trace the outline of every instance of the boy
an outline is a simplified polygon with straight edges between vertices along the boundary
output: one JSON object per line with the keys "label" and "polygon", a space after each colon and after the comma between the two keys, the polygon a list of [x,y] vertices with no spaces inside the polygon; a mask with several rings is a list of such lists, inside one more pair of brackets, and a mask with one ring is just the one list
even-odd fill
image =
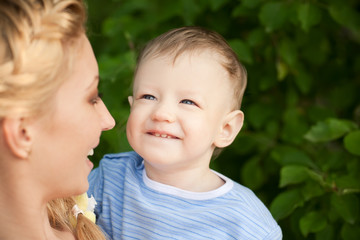
{"label": "boy", "polygon": [[129,97],[131,110],[127,125],[127,138],[135,152],[106,155],[102,160],[99,168],[94,170],[89,177],[90,185],[89,194],[93,194],[98,204],[95,210],[98,216],[98,224],[114,239],[270,239],[282,239],[281,230],[266,208],[252,191],[209,168],[210,160],[216,148],[223,148],[231,144],[242,127],[244,114],[239,110],[246,83],[246,71],[239,62],[236,55],[222,37],[214,32],[196,27],[185,27],[169,31],[149,42],[139,57],[133,85],[133,96]]}

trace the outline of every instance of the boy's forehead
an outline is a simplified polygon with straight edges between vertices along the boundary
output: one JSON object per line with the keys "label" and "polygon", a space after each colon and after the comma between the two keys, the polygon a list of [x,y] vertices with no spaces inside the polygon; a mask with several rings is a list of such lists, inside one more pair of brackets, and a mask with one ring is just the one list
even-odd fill
{"label": "boy's forehead", "polygon": [[166,78],[167,81],[172,81],[189,84],[189,86],[196,87],[195,85],[206,86],[210,84],[212,85],[216,85],[220,88],[231,85],[230,82],[228,73],[221,63],[218,54],[213,51],[199,51],[195,52],[184,52],[175,59],[173,55],[162,55],[150,57],[141,61],[141,62],[134,77],[134,91],[141,85],[142,86],[158,82],[160,78]]}

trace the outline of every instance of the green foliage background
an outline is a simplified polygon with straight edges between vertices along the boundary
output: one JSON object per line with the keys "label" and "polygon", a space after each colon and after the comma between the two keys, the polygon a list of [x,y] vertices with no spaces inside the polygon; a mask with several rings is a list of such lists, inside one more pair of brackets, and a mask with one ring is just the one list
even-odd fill
{"label": "green foliage background", "polygon": [[137,53],[144,43],[169,29],[186,25],[198,25],[215,30],[226,38],[248,70],[249,80],[242,109],[245,114],[245,125],[235,142],[212,163],[212,167],[254,191],[270,209],[282,228],[285,239],[358,239],[360,235],[360,129],[360,2],[355,0],[176,0],[88,0],[89,20],[88,33],[99,62],[101,80],[100,91],[104,94],[103,98],[118,125],[112,130],[103,134],[101,144],[96,151],[94,162],[99,160],[106,153],[130,150],[125,134],[125,124],[130,109],[127,102]]}

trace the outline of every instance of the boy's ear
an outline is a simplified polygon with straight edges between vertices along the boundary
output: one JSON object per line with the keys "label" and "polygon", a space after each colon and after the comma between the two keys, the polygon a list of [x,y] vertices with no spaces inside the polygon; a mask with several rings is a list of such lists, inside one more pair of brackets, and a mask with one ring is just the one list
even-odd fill
{"label": "boy's ear", "polygon": [[234,140],[236,136],[237,136],[243,125],[244,115],[242,111],[238,110],[234,110],[227,115],[224,121],[221,129],[216,139],[215,140],[214,145],[219,148],[223,148],[229,146]]}
{"label": "boy's ear", "polygon": [[133,102],[133,96],[128,96],[128,101],[130,105],[130,108],[132,106]]}
{"label": "boy's ear", "polygon": [[2,122],[1,121],[1,126],[5,143],[8,146],[11,153],[18,158],[23,159],[27,159],[30,153],[32,144],[32,139],[29,134],[29,130],[26,125],[26,121],[22,118],[4,118]]}

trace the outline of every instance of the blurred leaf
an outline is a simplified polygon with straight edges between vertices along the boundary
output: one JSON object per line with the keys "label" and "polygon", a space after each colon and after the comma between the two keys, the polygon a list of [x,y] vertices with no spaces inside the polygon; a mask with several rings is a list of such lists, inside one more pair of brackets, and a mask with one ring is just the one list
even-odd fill
{"label": "blurred leaf", "polygon": [[295,77],[295,82],[298,87],[303,94],[306,94],[310,91],[313,80],[312,76],[305,70],[302,69],[302,70],[297,73]]}
{"label": "blurred leaf", "polygon": [[298,60],[298,54],[297,47],[295,43],[292,39],[286,38],[282,38],[278,47],[278,51],[280,56],[284,61],[286,64],[293,68],[295,68]]}
{"label": "blurred leaf", "polygon": [[277,61],[276,65],[277,73],[277,77],[279,81],[281,81],[287,76],[289,71],[287,66],[284,62],[279,60],[280,61]]}
{"label": "blurred leaf", "polygon": [[357,10],[346,4],[345,3],[344,5],[342,1],[334,1],[330,4],[329,8],[329,12],[333,19],[337,22],[345,27],[346,27],[353,31],[358,35],[360,30],[360,16]]}
{"label": "blurred leaf", "polygon": [[241,178],[243,182],[243,184],[251,189],[255,190],[261,187],[264,183],[266,179],[266,174],[263,170],[261,166],[259,166],[259,158],[255,158],[257,157],[251,159],[245,163],[241,170]]}
{"label": "blurred leaf", "polygon": [[253,62],[251,51],[251,50],[247,44],[243,41],[239,39],[228,40],[230,46],[231,46],[236,53],[237,53],[239,60],[245,63],[252,64]]}
{"label": "blurred leaf", "polygon": [[212,10],[215,11],[220,10],[218,9],[229,1],[230,0],[209,0],[210,4]]}
{"label": "blurred leaf", "polygon": [[288,18],[289,10],[286,3],[284,2],[268,2],[261,6],[259,16],[260,22],[264,25],[267,32],[271,32],[280,28],[285,24]]}
{"label": "blurred leaf", "polygon": [[[309,31],[308,35],[311,35],[311,37],[306,36],[303,34],[306,39],[306,44],[302,46],[301,45],[301,50],[299,54],[300,55],[310,64],[315,66],[319,66],[325,63],[328,59],[329,54],[333,51],[331,51],[331,46],[330,39],[328,39],[328,37],[325,32],[324,32],[313,30],[314,31]],[[310,70],[308,69],[304,69],[308,71]]]}
{"label": "blurred leaf", "polygon": [[257,139],[251,134],[240,133],[239,136],[237,136],[234,142],[230,147],[233,148],[235,152],[242,155],[250,153],[256,149],[257,143]]}
{"label": "blurred leaf", "polygon": [[344,141],[344,145],[346,149],[346,150],[355,155],[360,156],[360,130],[356,130],[358,131],[351,132],[345,136]]}
{"label": "blurred leaf", "polygon": [[313,212],[309,212],[304,216],[300,219],[300,229],[303,235],[303,236],[307,237],[309,233],[315,233],[320,231],[324,229],[327,225],[327,220],[325,216],[322,213],[314,211]]}
{"label": "blurred leaf", "polygon": [[332,194],[331,199],[331,205],[343,219],[347,222],[351,224],[354,224],[358,217],[360,208],[359,207],[359,201],[356,195],[352,194],[340,195]]}
{"label": "blurred leaf", "polygon": [[356,225],[344,224],[341,230],[341,235],[342,239],[347,240],[358,240],[360,235],[360,228],[357,226]]}
{"label": "blurred leaf", "polygon": [[321,231],[316,233],[316,240],[335,240],[334,235],[335,235],[334,232],[335,234],[334,226],[329,224]]}
{"label": "blurred leaf", "polygon": [[316,168],[316,166],[307,154],[303,151],[294,147],[283,145],[277,145],[271,152],[271,157],[275,159],[275,161],[276,161],[283,166],[290,165],[295,165],[293,164],[314,168]]}
{"label": "blurred leaf", "polygon": [[241,3],[244,6],[248,8],[254,8],[259,6],[259,4],[264,0],[242,0]]}
{"label": "blurred leaf", "polygon": [[308,114],[307,114],[312,122],[324,121],[325,120],[329,118],[334,118],[335,116],[335,114],[333,110],[328,108],[322,107],[317,105],[313,105],[308,108]]}
{"label": "blurred leaf", "polygon": [[312,142],[321,142],[334,140],[341,137],[350,131],[355,129],[356,126],[352,121],[331,118],[324,121],[320,122],[313,126],[311,128],[305,135],[306,139]]}
{"label": "blurred leaf", "polygon": [[321,12],[319,8],[315,5],[309,2],[305,2],[307,3],[302,3],[298,8],[298,19],[300,20],[302,29],[306,32],[313,26],[319,23],[321,19]]}
{"label": "blurred leaf", "polygon": [[335,181],[337,188],[341,189],[344,193],[355,192],[360,192],[360,177],[358,176],[344,175],[346,176],[343,176],[335,178]]}
{"label": "blurred leaf", "polygon": [[[254,47],[260,45],[263,41],[264,43],[265,38],[266,38],[264,30],[262,28],[258,28],[251,31],[250,32],[247,39],[247,42],[250,47]],[[360,63],[360,60],[359,61]]]}
{"label": "blurred leaf", "polygon": [[342,79],[344,80],[339,80],[344,83],[343,84],[332,89],[331,88],[330,94],[328,97],[331,102],[332,106],[332,108],[337,109],[341,109],[343,110],[350,107],[355,101],[356,103],[356,98],[359,96],[358,91],[358,87],[354,83],[347,79]]}
{"label": "blurred leaf", "polygon": [[277,221],[286,217],[292,213],[297,207],[302,206],[304,202],[303,201],[300,191],[296,189],[292,190],[290,190],[279,194],[273,201],[270,206],[270,210],[273,216]]}
{"label": "blurred leaf", "polygon": [[[306,132],[308,128],[308,125],[304,118],[303,113],[298,109],[293,108],[289,107],[284,114],[284,126],[283,126],[281,138],[285,141],[290,143],[299,144],[304,141],[303,137]],[[298,97],[295,95],[288,95],[292,97]],[[291,104],[289,99],[287,104]],[[296,98],[295,101],[297,100]]]}
{"label": "blurred leaf", "polygon": [[200,13],[201,9],[197,3],[195,2],[197,1],[189,0],[181,0],[182,4],[182,10],[184,21],[186,25],[193,25],[195,20],[196,16]]}
{"label": "blurred leaf", "polygon": [[267,121],[271,118],[274,113],[272,110],[272,108],[267,105],[259,103],[256,103],[247,108],[247,110],[245,112],[246,117],[250,124],[251,125],[256,129],[258,129],[262,128]]}
{"label": "blurred leaf", "polygon": [[308,172],[308,168],[303,166],[293,165],[289,165],[281,168],[280,175],[280,182],[279,186],[282,187],[292,184],[295,184],[303,182],[307,179],[309,178]]}
{"label": "blurred leaf", "polygon": [[315,185],[313,181],[307,181],[305,185],[302,189],[301,192],[304,197],[304,200],[307,201],[311,200],[311,199],[316,197],[321,196],[325,193],[324,189],[319,186],[321,185],[316,184]]}

